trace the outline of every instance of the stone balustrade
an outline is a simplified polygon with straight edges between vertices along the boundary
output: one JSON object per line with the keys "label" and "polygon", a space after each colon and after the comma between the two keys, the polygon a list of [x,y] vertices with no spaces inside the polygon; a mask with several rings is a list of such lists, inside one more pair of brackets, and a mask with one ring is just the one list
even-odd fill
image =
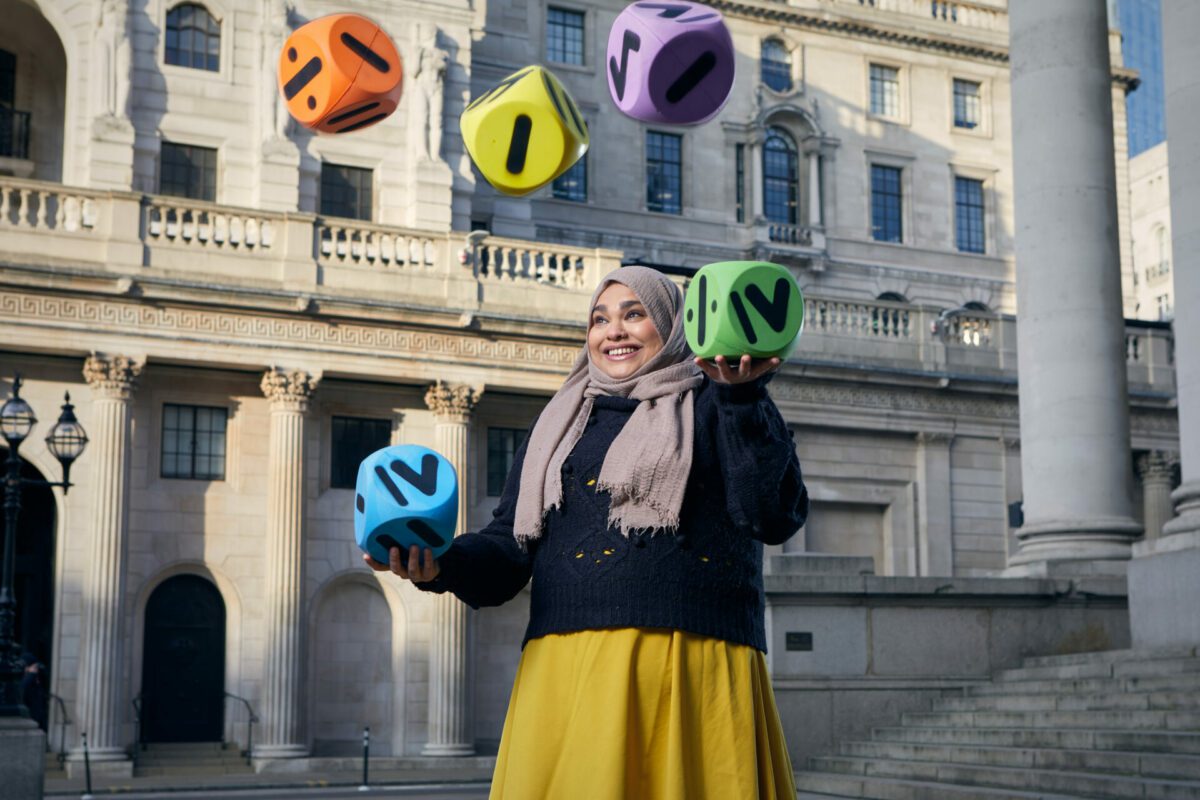
{"label": "stone balustrade", "polygon": [[1007,15],[1002,4],[956,0],[833,0],[832,5],[838,7],[856,6],[861,9],[888,12],[929,20],[954,24],[967,28],[991,31],[1007,31]]}
{"label": "stone balustrade", "polygon": [[[365,298],[480,314],[582,326],[591,292],[601,276],[620,264],[620,252],[486,236],[473,242],[462,232],[436,233],[352,220],[246,210],[191,200],[82,189],[0,176],[0,261],[71,266],[151,281],[160,278],[238,283],[248,279],[315,297]],[[1016,321],[1012,316],[961,310],[940,319],[942,309],[887,301],[809,297],[805,298],[805,333],[794,358],[840,365],[901,367],[922,372],[1012,377],[1016,369]],[[1130,386],[1162,392],[1174,392],[1173,340],[1166,324],[1129,323],[1125,337]],[[671,276],[683,286],[686,278]]]}

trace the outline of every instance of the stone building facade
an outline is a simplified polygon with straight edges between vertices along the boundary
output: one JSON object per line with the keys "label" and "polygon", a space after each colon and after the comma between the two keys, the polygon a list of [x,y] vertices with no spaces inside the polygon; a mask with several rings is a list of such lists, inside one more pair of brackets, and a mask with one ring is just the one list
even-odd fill
{"label": "stone building facade", "polygon": [[[1018,404],[1011,102],[1006,3],[899,0],[718,0],[738,47],[738,78],[728,107],[709,125],[692,129],[646,127],[619,115],[606,98],[603,47],[620,2],[406,2],[348,7],[263,0],[127,3],[0,0],[0,12],[14,24],[15,108],[28,110],[28,147],[0,157],[0,375],[24,374],[24,394],[45,421],[68,390],[93,441],[73,472],[74,490],[30,499],[26,537],[40,548],[21,569],[44,600],[23,620],[73,721],[66,743],[77,763],[79,732],[88,732],[93,768],[127,773],[132,743],[201,737],[244,742],[245,699],[260,717],[253,748],[262,769],[287,759],[345,753],[368,723],[380,755],[463,755],[496,745],[529,600],[477,613],[365,570],[351,536],[353,491],[344,485],[348,441],[435,446],[457,465],[462,530],[486,523],[513,443],[560,384],[582,342],[587,299],[601,275],[625,261],[665,266],[684,283],[688,270],[716,260],[761,256],[790,266],[807,296],[803,345],[772,384],[772,393],[793,430],[814,505],[809,524],[773,555],[836,554],[860,572],[863,556],[898,591],[926,591],[924,581],[1000,576],[1020,552],[1021,438]],[[322,14],[349,10],[367,13],[395,38],[412,79],[393,118],[351,136],[316,137],[288,122],[276,93],[276,55],[290,29]],[[455,123],[469,97],[529,61],[543,61],[561,77],[588,118],[593,142],[580,178],[517,200],[495,194],[471,168]],[[1170,480],[1158,466],[1178,452],[1170,330],[1129,325],[1124,334],[1131,437],[1125,474],[1114,488],[1150,528],[1171,518]],[[223,675],[199,734],[164,699],[188,686],[152,684],[158,669],[198,659]],[[1111,84],[1118,185],[1128,176],[1120,139],[1129,74],[1116,63]],[[1124,304],[1133,307],[1128,205],[1118,203]],[[21,452],[43,477],[58,468],[36,435]],[[825,663],[777,653],[779,670],[802,675]],[[159,613],[169,596],[201,621]],[[767,585],[774,601],[797,590],[783,579]],[[1129,558],[1130,534],[1111,559]],[[1101,625],[1119,645],[1121,625]],[[182,635],[190,624],[212,639]]]}
{"label": "stone building facade", "polygon": [[1162,142],[1130,159],[1133,257],[1137,289],[1137,318],[1158,321],[1169,321],[1174,315],[1174,299],[1172,265],[1170,195],[1167,158],[1168,143]]}

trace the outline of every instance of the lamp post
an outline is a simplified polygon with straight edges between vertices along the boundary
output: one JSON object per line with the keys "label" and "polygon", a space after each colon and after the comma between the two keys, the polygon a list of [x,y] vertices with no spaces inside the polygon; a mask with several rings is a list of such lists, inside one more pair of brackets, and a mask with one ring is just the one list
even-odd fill
{"label": "lamp post", "polygon": [[20,395],[21,378],[18,373],[13,380],[12,396],[0,408],[0,432],[8,446],[4,486],[5,531],[2,562],[0,566],[0,717],[29,716],[20,696],[21,666],[15,632],[16,601],[14,595],[15,543],[22,486],[34,485],[61,487],[65,495],[70,486],[69,473],[72,464],[84,450],[88,440],[84,430],[76,418],[67,392],[59,419],[45,439],[48,448],[63,466],[63,480],[57,483],[20,477],[21,461],[17,450],[38,422],[33,410]]}

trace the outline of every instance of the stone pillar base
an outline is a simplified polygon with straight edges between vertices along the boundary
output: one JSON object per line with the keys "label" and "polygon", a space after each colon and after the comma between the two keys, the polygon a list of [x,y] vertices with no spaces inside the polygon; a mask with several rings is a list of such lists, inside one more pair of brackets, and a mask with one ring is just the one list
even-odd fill
{"label": "stone pillar base", "polygon": [[474,745],[465,743],[441,744],[431,744],[424,745],[421,755],[435,757],[455,757],[472,756],[475,752]]}
{"label": "stone pillar base", "polygon": [[1127,575],[1130,562],[1127,558],[1089,561],[1044,559],[1011,565],[999,573],[1001,577],[1018,578],[1048,578],[1123,577]]}
{"label": "stone pillar base", "polygon": [[1200,481],[1186,481],[1171,494],[1171,499],[1176,505],[1176,512],[1178,516],[1170,520],[1163,526],[1162,533],[1164,537],[1195,533],[1200,533]]}
{"label": "stone pillar base", "polygon": [[309,753],[307,746],[298,744],[280,744],[278,745],[258,745],[254,747],[252,756],[254,760],[264,759],[291,759],[308,757]]}
{"label": "stone pillar base", "polygon": [[1136,555],[1129,568],[1129,605],[1132,642],[1135,649],[1146,649],[1200,645],[1200,616],[1196,612],[1200,604],[1200,530],[1137,543],[1134,548]]}
{"label": "stone pillar base", "polygon": [[25,717],[0,717],[0,796],[14,800],[40,800],[43,795],[43,784],[45,761],[45,734],[32,720]]}
{"label": "stone pillar base", "polygon": [[[89,749],[88,764],[92,778],[102,777],[109,778],[131,778],[133,774],[133,763],[126,751],[118,748],[104,748],[102,749]],[[69,751],[65,767],[69,779],[83,779],[87,772],[82,749]]]}

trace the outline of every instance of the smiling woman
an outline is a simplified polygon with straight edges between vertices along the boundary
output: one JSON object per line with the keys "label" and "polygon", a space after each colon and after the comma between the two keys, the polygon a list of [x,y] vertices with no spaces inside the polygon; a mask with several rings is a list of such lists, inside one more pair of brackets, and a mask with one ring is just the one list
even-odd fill
{"label": "smiling woman", "polygon": [[516,454],[493,522],[480,531],[460,534],[440,557],[392,548],[388,565],[369,560],[371,568],[392,571],[428,592],[451,592],[473,607],[500,605],[514,598],[531,578],[530,616],[492,781],[491,800],[578,796],[603,800],[693,800],[697,798],[795,798],[791,765],[766,669],[762,545],[786,540],[804,523],[809,504],[793,443],[764,386],[780,360],[743,358],[735,369],[720,356],[712,363],[696,358],[685,340],[682,292],[667,276],[646,267],[628,265],[605,276],[592,298],[586,343],[561,389],[549,402]]}

